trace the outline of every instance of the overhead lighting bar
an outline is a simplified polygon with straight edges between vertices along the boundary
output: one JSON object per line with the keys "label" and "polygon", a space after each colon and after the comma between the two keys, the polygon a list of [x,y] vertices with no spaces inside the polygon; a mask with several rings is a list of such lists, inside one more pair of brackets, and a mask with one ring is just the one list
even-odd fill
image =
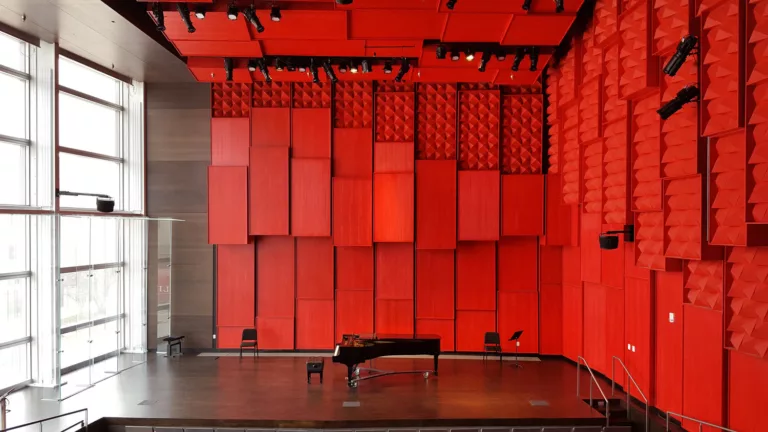
{"label": "overhead lighting bar", "polygon": [[410,67],[407,59],[403,57],[401,67],[394,80],[397,82],[401,82],[405,75],[410,69]]}
{"label": "overhead lighting bar", "polygon": [[177,3],[176,6],[182,20],[186,26],[189,33],[194,33],[196,30],[191,20],[190,11],[186,3]]}
{"label": "overhead lighting bar", "polygon": [[692,35],[688,35],[683,37],[677,47],[674,55],[670,59],[664,67],[663,72],[669,76],[675,76],[686,60],[688,56],[692,53],[698,41],[697,37]]}
{"label": "overhead lighting bar", "polygon": [[355,74],[359,72],[359,70],[357,65],[353,60],[350,67],[350,72]]}
{"label": "overhead lighting bar", "polygon": [[279,57],[275,59],[275,70],[278,71],[282,72],[285,68],[285,67],[284,63],[280,57]]}
{"label": "overhead lighting bar", "polygon": [[346,62],[341,62],[338,67],[339,72],[342,73],[346,73],[348,70],[348,66]]}
{"label": "overhead lighting bar", "polygon": [[258,33],[262,33],[265,29],[261,22],[256,14],[254,7],[249,7],[244,10],[244,14],[246,18],[254,27]]}
{"label": "overhead lighting bar", "polygon": [[164,14],[160,3],[155,3],[152,8],[152,12],[157,24],[156,27],[157,31],[165,31],[166,29],[164,22]]}
{"label": "overhead lighting bar", "polygon": [[272,6],[271,9],[270,15],[270,19],[274,22],[280,22],[282,17],[280,9],[278,6]]}
{"label": "overhead lighting bar", "polygon": [[336,3],[340,5],[349,5],[353,3],[353,0],[336,0]]}

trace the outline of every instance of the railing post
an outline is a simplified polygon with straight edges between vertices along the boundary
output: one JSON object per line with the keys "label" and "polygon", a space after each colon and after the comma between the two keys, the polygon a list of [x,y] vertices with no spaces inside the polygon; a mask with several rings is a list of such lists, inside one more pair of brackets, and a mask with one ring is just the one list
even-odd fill
{"label": "railing post", "polygon": [[1,399],[0,400],[0,430],[5,430],[7,427],[6,418],[7,398],[3,398]]}
{"label": "railing post", "polygon": [[576,394],[578,398],[579,397],[580,391],[580,370],[581,362],[580,358],[577,358],[577,378],[576,382],[577,390]]}
{"label": "railing post", "polygon": [[594,408],[593,403],[593,394],[592,392],[593,388],[593,384],[592,380],[590,380],[589,395],[590,408]]}
{"label": "railing post", "polygon": [[612,357],[611,362],[611,379],[612,383],[611,388],[611,395],[614,396],[615,394],[615,359],[616,358]]}
{"label": "railing post", "polygon": [[699,432],[702,432],[703,430],[703,424],[701,423],[699,423],[699,429],[698,427]]}

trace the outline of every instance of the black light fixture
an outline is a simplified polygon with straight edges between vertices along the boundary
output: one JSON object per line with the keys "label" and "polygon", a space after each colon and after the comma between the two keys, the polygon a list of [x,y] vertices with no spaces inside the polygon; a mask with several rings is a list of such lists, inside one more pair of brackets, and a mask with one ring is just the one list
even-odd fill
{"label": "black light fixture", "polygon": [[392,62],[390,61],[386,61],[384,65],[384,66],[383,70],[385,74],[391,74],[392,72]]}
{"label": "black light fixture", "polygon": [[152,8],[152,12],[157,24],[156,27],[157,31],[165,31],[166,29],[164,22],[164,14],[160,3],[155,3]]}
{"label": "black light fixture", "polygon": [[56,192],[56,197],[65,196],[87,196],[96,197],[96,207],[97,211],[105,213],[110,213],[114,211],[115,202],[113,198],[108,195],[103,194],[83,193],[77,192],[61,191],[57,189]]}
{"label": "black light fixture", "polygon": [[536,71],[537,69],[538,62],[539,58],[539,48],[537,47],[532,47],[529,49],[529,53],[530,65],[529,71]]}
{"label": "black light fixture", "polygon": [[314,58],[310,58],[310,71],[312,78],[312,82],[315,83],[319,83],[319,75],[317,66],[316,66]]}
{"label": "black light fixture", "polygon": [[225,58],[224,60],[225,76],[226,81],[232,81],[233,79],[233,59],[231,58]]}
{"label": "black light fixture", "polygon": [[481,72],[485,72],[487,64],[490,60],[492,55],[490,51],[485,51],[482,56],[478,70]]}
{"label": "black light fixture", "polygon": [[556,13],[560,13],[564,11],[564,0],[554,0],[556,7],[555,11]]}
{"label": "black light fixture", "polygon": [[465,59],[468,61],[473,61],[475,56],[475,55],[474,51],[468,48],[468,49],[465,50]]}
{"label": "black light fixture", "polygon": [[371,71],[371,67],[370,63],[367,59],[363,59],[361,62],[362,66],[362,72],[365,73],[370,73]]}
{"label": "black light fixture", "polygon": [[342,73],[346,73],[348,70],[348,66],[346,62],[341,62],[338,67],[339,72]]}
{"label": "black light fixture", "polygon": [[251,72],[255,72],[257,69],[258,68],[256,60],[252,59],[251,58],[248,62],[248,66],[247,67],[250,73]]}
{"label": "black light fixture", "polygon": [[277,6],[272,6],[271,9],[270,15],[270,19],[274,22],[280,22],[282,17],[281,14],[280,8]]}
{"label": "black light fixture", "polygon": [[258,33],[262,33],[265,29],[261,22],[256,14],[254,7],[249,7],[244,10],[244,14],[246,18],[256,29]]}
{"label": "black light fixture", "polygon": [[336,0],[336,3],[340,5],[349,5],[353,3],[353,0]]}
{"label": "black light fixture", "polygon": [[528,11],[529,10],[531,6],[532,0],[524,0],[522,5],[522,9],[526,11]]}
{"label": "black light fixture", "polygon": [[284,63],[280,57],[277,57],[275,60],[275,70],[280,72],[284,71],[285,67]]}
{"label": "black light fixture", "polygon": [[332,83],[334,83],[338,81],[337,77],[334,72],[330,62],[330,60],[326,60],[322,65],[324,70],[326,74],[329,78]]}
{"label": "black light fixture", "polygon": [[410,66],[407,59],[403,57],[400,69],[394,80],[397,82],[401,82],[405,75],[410,69]]}
{"label": "black light fixture", "polygon": [[497,60],[500,61],[504,61],[506,58],[506,52],[502,50],[498,50],[495,54]]}
{"label": "black light fixture", "polygon": [[237,20],[238,16],[238,10],[234,3],[230,3],[227,10],[227,16],[229,20],[233,21]]}
{"label": "black light fixture", "polygon": [[700,96],[699,89],[693,85],[689,85],[680,90],[673,99],[656,111],[664,121],[681,109],[686,104],[693,101]]}
{"label": "black light fixture", "polygon": [[263,59],[258,59],[257,64],[258,68],[264,77],[266,82],[269,83],[272,81],[271,77],[269,73],[268,67]]}
{"label": "black light fixture", "polygon": [[457,2],[457,0],[448,0],[446,4],[446,6],[449,10],[453,10]]}
{"label": "black light fixture", "polygon": [[288,72],[294,72],[297,70],[296,66],[291,58],[289,58],[286,60],[286,64],[285,66]]}
{"label": "black light fixture", "polygon": [[522,47],[518,47],[516,50],[515,55],[511,69],[513,70],[511,71],[518,71],[520,65],[526,54],[526,49]]}
{"label": "black light fixture", "polygon": [[177,3],[176,6],[182,20],[186,26],[189,33],[194,33],[196,30],[191,20],[190,11],[186,3]]}
{"label": "black light fixture", "polygon": [[697,37],[692,35],[687,35],[682,39],[678,45],[675,53],[666,64],[663,70],[664,73],[670,76],[675,76],[686,60],[688,56],[692,53],[698,41]]}
{"label": "black light fixture", "polygon": [[353,60],[350,67],[350,72],[353,73],[358,73],[359,69],[358,70],[358,66]]}
{"label": "black light fixture", "polygon": [[204,7],[200,6],[197,6],[195,10],[195,15],[197,19],[201,20],[205,19],[206,15],[206,11]]}
{"label": "black light fixture", "polygon": [[441,45],[438,45],[436,48],[436,58],[439,59],[445,59],[446,55],[446,50],[445,46]]}
{"label": "black light fixture", "polygon": [[634,242],[634,225],[625,225],[623,230],[608,231],[599,235],[599,243],[600,249],[607,250],[614,250],[618,248],[619,244],[618,234],[623,234],[625,242]]}
{"label": "black light fixture", "polygon": [[306,66],[302,65],[299,65],[298,67],[298,71],[302,73],[306,73],[307,69]]}

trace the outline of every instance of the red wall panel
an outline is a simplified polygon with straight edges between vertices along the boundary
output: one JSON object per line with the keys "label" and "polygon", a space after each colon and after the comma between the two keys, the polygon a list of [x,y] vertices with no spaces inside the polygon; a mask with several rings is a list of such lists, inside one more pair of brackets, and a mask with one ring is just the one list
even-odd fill
{"label": "red wall panel", "polygon": [[208,170],[208,244],[248,244],[248,167],[221,167],[211,166]]}
{"label": "red wall panel", "polygon": [[362,129],[346,129],[334,128],[333,155],[333,174],[335,177],[356,178],[371,178],[372,172],[372,132],[370,128]]}
{"label": "red wall panel", "polygon": [[414,309],[413,300],[376,299],[375,324],[375,329],[376,333],[381,334],[409,335],[414,335]]}
{"label": "red wall panel", "polygon": [[538,291],[538,243],[536,237],[513,237],[511,238],[502,238],[498,243],[498,291]]}
{"label": "red wall panel", "polygon": [[[612,250],[600,250],[600,261],[601,283],[603,286],[607,286],[615,288],[623,288],[625,272],[624,270],[625,258],[624,248],[626,247],[624,243],[623,236],[619,234],[619,248]],[[585,240],[599,244],[597,239],[586,238]]]}
{"label": "red wall panel", "polygon": [[250,121],[246,118],[211,118],[211,164],[217,166],[247,166],[249,162],[250,132]]}
{"label": "red wall panel", "polygon": [[582,346],[583,336],[583,295],[581,283],[577,285],[563,285],[563,354],[570,359],[575,361],[578,356],[583,354]]}
{"label": "red wall panel", "polygon": [[748,432],[755,432],[763,430],[768,422],[768,412],[765,408],[765,402],[768,397],[768,369],[765,360],[735,351],[728,351],[728,360],[729,369],[728,378],[729,382],[728,391],[728,411],[729,427],[739,431]]}
{"label": "red wall panel", "polygon": [[330,159],[294,159],[292,160],[291,179],[291,234],[295,236],[330,236],[331,222],[331,164]]}
{"label": "red wall panel", "polygon": [[539,246],[539,276],[541,284],[561,284],[563,281],[563,258],[562,256],[563,248],[556,246]]}
{"label": "red wall panel", "polygon": [[334,246],[372,246],[372,180],[349,179],[333,178],[333,230]]}
{"label": "red wall panel", "polygon": [[374,287],[373,270],[374,263],[373,258],[373,247],[336,247],[336,289],[345,291],[358,290],[373,291]]}
{"label": "red wall panel", "polygon": [[246,328],[252,328],[256,325],[254,321],[254,324],[243,326],[218,326],[216,332],[216,345],[218,349],[230,349],[239,348],[241,341],[242,331]]}
{"label": "red wall panel", "polygon": [[252,235],[287,235],[289,231],[289,149],[278,147],[263,148],[259,147],[252,147],[250,155],[251,159],[249,180],[250,210],[250,225],[248,233]]}
{"label": "red wall panel", "polygon": [[[654,391],[652,386],[653,362],[654,357],[652,328],[654,304],[653,299],[653,280],[647,280],[628,278],[625,282],[625,313],[626,343],[633,347],[634,351],[630,349],[626,354],[626,364],[630,372],[644,393],[652,395]],[[632,395],[636,397],[641,397],[633,388]]]}
{"label": "red wall panel", "polygon": [[413,242],[414,212],[414,175],[409,173],[387,174],[376,173],[374,177],[374,242]]}
{"label": "red wall panel", "polygon": [[599,213],[595,214],[582,213],[581,218],[581,236],[582,240],[581,245],[581,275],[583,281],[599,284],[601,281],[601,251],[599,247],[598,237],[601,232],[601,217]]}
{"label": "red wall panel", "polygon": [[332,242],[330,238],[296,238],[296,298],[304,300],[334,300],[334,251]]}
{"label": "red wall panel", "polygon": [[499,171],[459,171],[458,178],[458,240],[499,240],[499,216],[500,184]]}
{"label": "red wall panel", "polygon": [[455,287],[454,282],[455,272],[454,267],[455,259],[453,250],[417,250],[415,267],[416,277],[416,320],[429,319],[454,319],[455,303],[454,299]]}
{"label": "red wall panel", "polygon": [[562,280],[564,285],[580,286],[582,281],[581,274],[581,247],[562,247]]}
{"label": "red wall panel", "polygon": [[545,229],[546,237],[545,241],[547,245],[578,245],[578,241],[572,242],[573,233],[578,238],[578,216],[575,223],[571,220],[572,206],[561,205],[562,201],[561,175],[557,174],[548,174],[546,177],[545,187],[546,187]]}
{"label": "red wall panel", "polygon": [[414,252],[413,245],[408,243],[404,244],[398,244],[377,244],[375,248],[376,254],[376,300],[383,299],[412,300],[414,297]]}
{"label": "red wall panel", "polygon": [[540,287],[540,312],[539,351],[541,354],[554,355],[562,355],[563,351],[563,290],[561,284],[554,284],[542,283]]}
{"label": "red wall panel", "polygon": [[498,331],[501,337],[503,351],[509,353],[515,351],[515,343],[507,341],[515,331],[524,330],[520,339],[519,353],[539,353],[539,297],[537,292],[500,292],[498,300]]}
{"label": "red wall panel", "polygon": [[501,236],[517,236],[526,235],[535,236],[543,234],[544,218],[544,177],[540,175],[504,175],[500,177],[502,182],[501,213]]}
{"label": "red wall panel", "polygon": [[583,330],[584,356],[587,360],[592,368],[604,374],[610,374],[610,366],[609,358],[606,353],[606,289],[598,284],[584,283],[583,294]]}
{"label": "red wall panel", "polygon": [[456,309],[463,311],[472,311],[496,311],[496,253],[495,242],[459,242],[457,252],[457,288]]}
{"label": "red wall panel", "polygon": [[431,334],[441,336],[440,347],[441,345],[441,351],[455,351],[455,346],[454,342],[455,336],[455,321],[452,319],[421,319],[417,318],[416,323],[416,335],[426,335]]}
{"label": "red wall panel", "polygon": [[456,311],[456,350],[467,352],[479,352],[483,351],[484,333],[496,331],[496,315],[495,311]]}
{"label": "red wall panel", "polygon": [[291,112],[290,108],[253,108],[251,111],[251,146],[256,147],[278,147],[289,148],[291,141]]}
{"label": "red wall panel", "polygon": [[416,249],[456,249],[456,214],[457,204],[456,161],[426,161],[418,160],[416,164]]}
{"label": "red wall panel", "polygon": [[334,347],[334,300],[310,300],[298,299],[296,307],[296,349],[321,349],[326,350]]}
{"label": "red wall panel", "polygon": [[[608,287],[604,287],[606,295],[606,348],[605,350],[609,365],[614,355],[626,363],[625,318],[625,290]],[[617,363],[616,377],[617,381],[623,382],[624,376],[623,372]]]}
{"label": "red wall panel", "polygon": [[377,142],[374,146],[374,172],[379,173],[393,173],[414,172],[414,142]]}
{"label": "red wall panel", "polygon": [[[656,394],[654,398],[655,404],[659,409],[681,413],[683,406],[683,386],[669,384],[678,382],[683,376],[683,280],[681,272],[654,272],[656,279],[656,317],[655,382]],[[674,314],[673,322],[670,322],[670,314]]]}
{"label": "red wall panel", "polygon": [[[705,309],[690,305],[684,305],[683,316],[683,414],[715,424],[723,424],[723,386],[724,364],[723,318],[721,312]],[[695,423],[685,421],[682,425],[687,428],[695,429]]]}
{"label": "red wall panel", "polygon": [[373,291],[345,291],[337,290],[336,295],[336,341],[341,341],[342,334],[368,334],[373,333],[374,329],[373,321],[374,311],[374,306]]}
{"label": "red wall panel", "polygon": [[323,108],[294,108],[292,111],[292,156],[295,158],[331,158],[331,110]]}
{"label": "red wall panel", "polygon": [[294,241],[293,237],[285,237],[272,236],[268,237],[258,237],[256,245],[256,265],[257,317],[282,318],[294,318],[294,301],[295,295],[294,276],[295,278],[294,267],[295,260]]}
{"label": "red wall panel", "polygon": [[217,293],[217,312],[216,317],[218,326],[237,326],[252,327],[255,319],[255,295],[256,291],[255,278],[255,248],[253,243],[244,245],[221,245],[216,248],[218,266],[216,271],[217,283],[216,287]]}
{"label": "red wall panel", "polygon": [[257,327],[259,343],[259,348],[267,350],[290,350],[294,349],[294,318],[271,318],[258,316],[257,321]]}

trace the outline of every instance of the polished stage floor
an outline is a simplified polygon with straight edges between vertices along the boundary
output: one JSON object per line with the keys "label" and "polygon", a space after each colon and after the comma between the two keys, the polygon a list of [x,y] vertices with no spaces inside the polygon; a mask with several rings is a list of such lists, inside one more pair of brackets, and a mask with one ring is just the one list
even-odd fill
{"label": "polished stage floor", "polygon": [[[523,363],[524,369],[515,369],[509,361],[503,362],[444,358],[440,360],[439,375],[426,380],[420,375],[398,375],[363,381],[356,390],[348,388],[345,381],[346,367],[332,363],[326,358],[324,384],[315,376],[311,385],[306,382],[306,357],[262,356],[258,359],[233,357],[191,356],[168,358],[152,356],[149,362],[122,373],[62,402],[40,401],[40,389],[29,388],[11,397],[9,426],[86,407],[91,421],[104,417],[116,417],[155,420],[149,423],[143,420],[128,420],[122,424],[182,425],[177,419],[185,419],[185,426],[302,427],[451,426],[479,426],[537,424],[600,424],[601,416],[575,395],[576,371],[574,366],[562,360],[547,360]],[[432,358],[382,358],[375,361],[376,369],[431,369]],[[582,371],[583,395],[587,394],[589,377]],[[611,385],[602,384],[607,394]]]}

